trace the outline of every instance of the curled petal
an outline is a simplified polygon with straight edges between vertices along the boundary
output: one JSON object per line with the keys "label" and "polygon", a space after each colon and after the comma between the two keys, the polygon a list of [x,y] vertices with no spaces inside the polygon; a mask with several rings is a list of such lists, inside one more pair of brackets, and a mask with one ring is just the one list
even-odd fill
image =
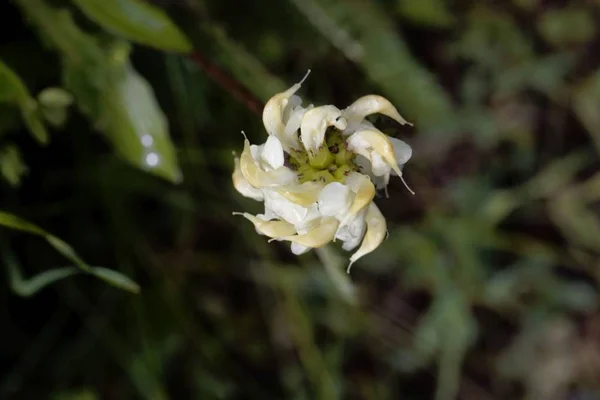
{"label": "curled petal", "polygon": [[349,274],[352,264],[365,255],[373,251],[382,243],[385,238],[387,230],[386,222],[384,217],[374,203],[371,203],[367,211],[366,218],[366,222],[367,228],[365,236],[360,247],[350,258],[350,262],[347,271]]}
{"label": "curled petal", "polygon": [[268,134],[276,136],[283,141],[283,144],[287,146],[294,145],[284,134],[285,130],[285,126],[283,122],[283,116],[284,110],[287,105],[290,98],[300,89],[301,85],[311,71],[309,70],[305,76],[300,82],[295,84],[287,90],[274,96],[268,101],[263,110],[262,119],[263,119],[263,123]]}
{"label": "curled petal", "polygon": [[264,198],[263,194],[261,190],[254,187],[245,179],[241,171],[239,158],[235,156],[234,160],[235,166],[234,171],[232,175],[232,179],[234,187],[237,191],[245,197],[251,198],[257,201],[262,201]]}
{"label": "curled petal", "polygon": [[[345,225],[362,210],[366,208],[372,201],[376,193],[375,187],[368,176],[357,173],[351,173],[348,177],[346,181],[347,184],[356,194],[354,201],[342,221],[340,227]],[[340,232],[340,230],[336,231],[336,237]]]}
{"label": "curled petal", "polygon": [[294,203],[305,207],[309,206],[317,201],[324,186],[322,182],[307,181],[299,185],[292,185],[279,187],[275,189],[277,192],[288,200]]}
{"label": "curled petal", "polygon": [[359,123],[367,116],[372,114],[379,113],[383,114],[393,119],[402,125],[406,124],[413,125],[408,122],[401,116],[397,110],[388,100],[381,96],[377,95],[368,95],[360,98],[343,110],[343,116],[347,119],[349,124],[352,125]]}
{"label": "curled petal", "polygon": [[304,234],[293,235],[272,239],[270,240],[281,240],[290,241],[306,247],[317,248],[324,246],[332,240],[339,225],[338,220],[332,217],[323,217],[318,225],[313,229]]}
{"label": "curled petal", "polygon": [[362,155],[365,149],[377,152],[390,167],[400,176],[402,175],[394,154],[394,148],[388,136],[377,130],[373,129],[374,130],[362,130],[355,133],[350,136],[347,141],[348,147],[351,151],[355,151]]}
{"label": "curled petal", "polygon": [[301,122],[301,141],[305,148],[310,153],[315,153],[323,145],[326,131],[329,126],[334,126],[341,130],[345,129],[347,125],[346,120],[342,118],[338,119],[341,115],[341,111],[337,107],[330,105],[311,108],[304,115]]}
{"label": "curled petal", "polygon": [[254,158],[251,151],[248,139],[245,139],[243,151],[240,158],[240,169],[243,176],[250,184],[256,188],[266,187],[292,183],[296,180],[296,176],[294,172],[285,167],[281,167],[269,172],[263,170]]}
{"label": "curled petal", "polygon": [[260,219],[255,216],[248,213],[244,213],[234,212],[233,215],[241,215],[253,223],[257,231],[261,234],[267,236],[271,238],[279,238],[286,237],[290,235],[293,235],[296,231],[293,225],[285,221],[276,220],[274,221],[267,221]]}

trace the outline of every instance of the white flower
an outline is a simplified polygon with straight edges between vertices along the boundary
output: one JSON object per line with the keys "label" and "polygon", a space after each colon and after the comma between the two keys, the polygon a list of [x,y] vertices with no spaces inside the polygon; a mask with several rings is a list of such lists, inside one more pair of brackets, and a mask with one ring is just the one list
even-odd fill
{"label": "white flower", "polygon": [[239,159],[235,157],[235,166],[232,178],[235,189],[244,196],[264,203],[264,214],[237,213],[252,222],[259,234],[267,236],[272,240],[291,242],[291,252],[300,254],[334,241],[341,241],[343,250],[350,251],[361,245],[350,258],[349,268],[358,259],[376,249],[384,239],[387,231],[385,219],[373,201],[377,189],[386,189],[391,175],[398,175],[402,180],[402,168],[412,155],[412,148],[401,140],[387,136],[364,118],[375,113],[381,113],[403,124],[408,124],[388,100],[378,95],[364,96],[343,110],[331,105],[302,107],[302,99],[295,94],[307,76],[287,90],[272,97],[264,107],[262,119],[269,138],[260,146],[251,145],[244,134],[244,149]]}

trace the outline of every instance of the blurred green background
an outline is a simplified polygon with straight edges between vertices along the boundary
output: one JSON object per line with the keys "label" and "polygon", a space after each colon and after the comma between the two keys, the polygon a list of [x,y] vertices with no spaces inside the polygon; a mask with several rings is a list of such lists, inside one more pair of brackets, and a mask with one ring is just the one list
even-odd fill
{"label": "blurred green background", "polygon": [[[0,399],[463,399],[600,400],[600,315],[597,304],[600,279],[600,2],[579,0],[257,0],[250,2],[207,0],[11,0],[0,4],[3,38],[0,48],[0,258],[5,279],[0,287]],[[389,236],[379,249],[357,262],[349,276],[344,273],[348,255],[335,245],[295,258],[284,244],[270,243],[231,211],[261,212],[261,205],[237,194],[231,185],[232,151],[242,151],[242,128],[254,144],[265,140],[260,114],[265,100],[301,79],[308,68],[313,70],[299,94],[311,102],[345,107],[360,96],[373,93],[388,97],[415,127],[405,129],[382,117],[376,122],[383,130],[408,142],[415,149],[404,175],[417,194],[411,197],[397,179],[376,202],[388,220]]]}

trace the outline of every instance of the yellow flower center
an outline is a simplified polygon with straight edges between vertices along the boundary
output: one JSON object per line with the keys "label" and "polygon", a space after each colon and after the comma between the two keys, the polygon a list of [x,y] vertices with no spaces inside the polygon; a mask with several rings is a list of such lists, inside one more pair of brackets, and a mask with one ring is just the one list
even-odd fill
{"label": "yellow flower center", "polygon": [[318,181],[326,183],[337,182],[344,183],[348,174],[352,171],[358,171],[358,167],[354,162],[355,154],[349,151],[346,147],[346,143],[340,131],[334,128],[330,128],[326,133],[325,142],[314,154],[303,150],[293,150],[285,154],[286,158],[286,165],[298,173],[299,182]]}

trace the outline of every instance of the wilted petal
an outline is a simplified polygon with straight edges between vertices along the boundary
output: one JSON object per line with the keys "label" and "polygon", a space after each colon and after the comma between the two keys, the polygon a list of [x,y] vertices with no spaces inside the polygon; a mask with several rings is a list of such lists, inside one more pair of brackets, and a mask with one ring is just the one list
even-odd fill
{"label": "wilted petal", "polygon": [[239,158],[235,156],[234,161],[235,165],[234,170],[232,177],[234,188],[241,194],[245,197],[251,198],[257,201],[262,201],[264,198],[263,194],[261,190],[254,187],[245,179],[241,171],[240,166]]}
{"label": "wilted petal", "polygon": [[262,150],[261,155],[262,160],[269,165],[273,169],[281,168],[284,164],[284,154],[282,145],[280,141],[277,137],[273,136],[269,136]]}
{"label": "wilted petal", "polygon": [[346,122],[344,118],[338,119],[341,115],[341,111],[337,107],[330,105],[311,108],[304,115],[301,122],[301,141],[305,148],[310,153],[315,153],[323,145],[326,131],[329,126],[334,126],[341,130],[346,129]]}
{"label": "wilted petal", "polygon": [[316,202],[322,189],[325,185],[321,182],[308,181],[298,185],[283,186],[275,189],[277,192],[288,200],[296,204],[307,207]]}
{"label": "wilted petal", "polygon": [[338,182],[332,182],[325,186],[320,193],[318,197],[318,208],[322,215],[327,216],[335,216],[345,214],[351,206],[353,197],[352,192],[348,186]]}
{"label": "wilted petal", "polygon": [[244,177],[250,184],[256,188],[259,188],[284,184],[290,184],[296,180],[296,174],[287,168],[281,167],[275,170],[269,172],[262,170],[257,161],[253,157],[248,139],[245,139],[244,144],[244,149],[240,158],[240,169]]}
{"label": "wilted petal", "polygon": [[263,123],[269,135],[275,135],[281,140],[285,146],[293,146],[295,143],[290,143],[288,138],[286,138],[284,134],[285,130],[285,126],[283,120],[283,116],[284,110],[288,104],[289,99],[300,89],[301,85],[311,71],[309,70],[303,79],[298,83],[297,83],[287,90],[274,96],[268,101],[263,110],[262,119],[263,119]]}
{"label": "wilted petal", "polygon": [[248,213],[244,213],[234,212],[233,215],[241,215],[253,223],[257,231],[262,234],[271,238],[277,238],[286,237],[290,235],[293,235],[296,231],[293,225],[285,221],[266,221]]}
{"label": "wilted petal", "polygon": [[338,220],[332,217],[323,217],[315,228],[304,234],[294,235],[272,239],[273,240],[283,240],[288,241],[312,248],[318,248],[324,246],[332,240],[339,225]]}
{"label": "wilted petal", "polygon": [[368,95],[358,99],[343,111],[343,115],[348,121],[349,125],[354,125],[361,122],[366,116],[377,113],[383,114],[393,119],[402,125],[407,124],[412,125],[403,118],[392,104],[388,100],[381,96],[377,95]]}
{"label": "wilted petal", "polygon": [[367,228],[365,236],[360,247],[350,258],[350,262],[347,271],[349,273],[352,264],[365,255],[373,251],[382,243],[385,238],[387,230],[386,220],[374,203],[370,203],[366,216],[366,220]]}

